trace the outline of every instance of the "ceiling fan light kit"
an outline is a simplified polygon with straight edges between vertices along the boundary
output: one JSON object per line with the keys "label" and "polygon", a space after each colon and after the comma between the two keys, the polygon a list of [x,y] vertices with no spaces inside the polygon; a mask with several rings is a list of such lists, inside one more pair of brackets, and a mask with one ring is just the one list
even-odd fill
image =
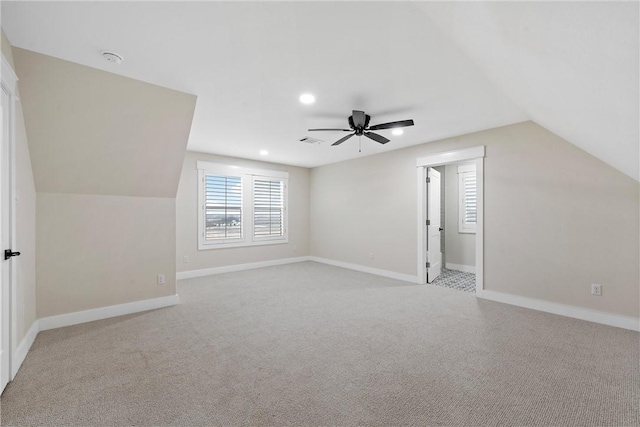
{"label": "ceiling fan light kit", "polygon": [[391,140],[379,134],[370,131],[405,127],[414,125],[413,119],[385,123],[369,126],[370,118],[372,118],[363,111],[353,110],[351,115],[348,119],[350,129],[331,128],[329,129],[309,129],[309,131],[331,131],[354,132],[333,143],[332,146],[336,146],[341,144],[355,135],[360,136],[364,136],[381,144],[385,144]]}

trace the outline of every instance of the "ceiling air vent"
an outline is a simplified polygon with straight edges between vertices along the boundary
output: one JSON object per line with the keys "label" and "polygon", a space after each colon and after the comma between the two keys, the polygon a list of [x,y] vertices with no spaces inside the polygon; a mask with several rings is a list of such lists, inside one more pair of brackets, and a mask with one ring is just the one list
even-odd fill
{"label": "ceiling air vent", "polygon": [[305,137],[299,140],[299,141],[304,143],[311,144],[319,144],[325,141],[318,139],[310,137]]}

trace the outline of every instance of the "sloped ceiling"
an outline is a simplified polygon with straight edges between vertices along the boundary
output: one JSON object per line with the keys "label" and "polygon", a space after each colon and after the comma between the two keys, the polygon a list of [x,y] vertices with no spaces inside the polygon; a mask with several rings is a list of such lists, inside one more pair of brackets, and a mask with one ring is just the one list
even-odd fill
{"label": "sloped ceiling", "polygon": [[[189,150],[310,167],[527,120],[527,116],[492,84],[476,65],[439,32],[411,2],[12,2],[2,1],[2,24],[9,39],[15,46],[197,95],[198,101],[188,145]],[[362,154],[358,150],[357,137],[338,147],[329,147],[331,143],[342,137],[341,133],[308,133],[307,128],[344,128],[352,109],[363,109],[372,116],[371,124],[412,118],[417,124],[384,146],[362,137]],[[114,50],[124,56],[125,62],[119,66],[105,62],[99,53],[103,49]],[[313,106],[303,106],[298,101],[299,94],[313,91],[317,100]],[[321,145],[308,145],[298,141],[305,136],[313,136],[326,141]],[[262,157],[259,150],[269,150],[269,156]],[[391,130],[379,131],[390,138]]]}
{"label": "sloped ceiling", "polygon": [[425,2],[416,4],[440,30],[472,59],[502,92],[506,95],[534,121],[637,180],[639,176],[640,151],[639,118],[639,48],[639,2],[559,2]]}
{"label": "sloped ceiling", "polygon": [[14,48],[13,53],[20,86],[20,94],[27,128],[29,148],[37,192],[158,197],[175,197],[196,100],[194,96],[25,50]]}
{"label": "sloped ceiling", "polygon": [[[199,95],[188,146],[192,150],[310,167],[531,119],[630,176],[638,180],[638,2],[590,2],[90,2],[2,2],[2,25],[13,45],[167,87]],[[351,109],[363,109],[372,115],[372,123],[413,118],[417,124],[383,147],[364,138],[362,154],[358,152],[356,138],[336,148],[328,145],[342,135],[319,133],[311,135],[326,140],[321,146],[298,143],[309,127],[343,127]],[[103,61],[99,54],[102,49],[114,49],[126,58],[119,68]],[[313,91],[318,101],[308,108],[297,103],[299,93]],[[258,154],[263,148],[270,152],[266,158]]]}

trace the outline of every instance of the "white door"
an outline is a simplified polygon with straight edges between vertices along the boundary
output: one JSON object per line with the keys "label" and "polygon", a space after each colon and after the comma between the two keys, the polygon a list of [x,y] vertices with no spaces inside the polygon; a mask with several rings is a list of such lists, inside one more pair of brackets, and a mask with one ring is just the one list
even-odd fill
{"label": "white door", "polygon": [[0,151],[0,214],[1,218],[0,237],[0,340],[0,393],[3,391],[10,378],[10,299],[11,261],[4,261],[4,249],[10,248],[10,214],[8,169],[9,161],[10,116],[10,97],[3,87],[2,91],[2,137]]}
{"label": "white door", "polygon": [[441,182],[440,173],[432,168],[428,168],[427,173],[427,282],[430,283],[440,275],[442,266],[441,239]]}

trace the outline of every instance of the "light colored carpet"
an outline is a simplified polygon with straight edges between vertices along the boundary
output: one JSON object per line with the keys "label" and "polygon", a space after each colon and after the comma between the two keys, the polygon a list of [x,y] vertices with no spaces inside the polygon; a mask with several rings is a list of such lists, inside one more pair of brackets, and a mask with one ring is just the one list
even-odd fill
{"label": "light colored carpet", "polygon": [[475,295],[435,286],[421,286],[309,262],[181,281],[178,289],[184,303],[174,307],[40,333],[14,382],[9,385],[2,399],[2,425],[106,426],[111,425],[475,425],[639,425],[640,354],[638,333],[476,299]]}

